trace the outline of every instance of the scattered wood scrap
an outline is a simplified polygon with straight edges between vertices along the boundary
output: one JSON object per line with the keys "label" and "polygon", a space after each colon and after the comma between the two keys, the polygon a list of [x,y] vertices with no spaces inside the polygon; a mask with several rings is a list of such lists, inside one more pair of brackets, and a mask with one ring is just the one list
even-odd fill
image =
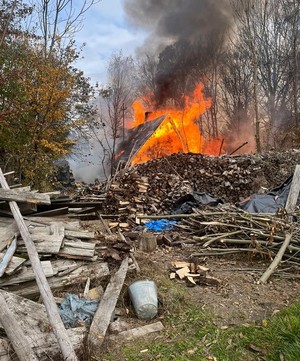
{"label": "scattered wood scrap", "polygon": [[170,273],[170,279],[174,279],[178,278],[181,280],[185,280],[188,286],[204,285],[211,286],[216,286],[220,284],[220,280],[209,275],[208,276],[209,268],[192,262],[177,261],[173,261],[171,265],[172,269]]}

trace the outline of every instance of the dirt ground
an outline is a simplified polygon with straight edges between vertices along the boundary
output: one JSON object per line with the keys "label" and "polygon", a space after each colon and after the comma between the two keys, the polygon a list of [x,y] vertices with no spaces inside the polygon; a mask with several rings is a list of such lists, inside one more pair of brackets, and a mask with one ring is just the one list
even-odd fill
{"label": "dirt ground", "polygon": [[[228,326],[238,324],[255,323],[260,323],[264,320],[293,302],[299,297],[300,291],[300,280],[283,278],[280,275],[272,276],[266,284],[257,284],[259,278],[267,268],[269,264],[268,260],[255,259],[249,260],[245,257],[241,256],[232,256],[212,257],[200,258],[200,264],[210,268],[209,274],[222,282],[217,286],[203,286],[187,287],[185,282],[178,279],[173,281],[182,284],[182,286],[188,294],[190,299],[201,307],[211,311],[215,316],[214,322],[219,326]],[[155,264],[157,268],[163,270],[166,274],[170,274],[171,262],[175,260],[182,261],[188,261],[190,256],[196,249],[188,249],[172,248],[166,249],[159,247],[155,252],[144,256]],[[139,257],[140,263],[143,257],[140,252]]]}
{"label": "dirt ground", "polygon": [[[280,272],[271,276],[266,284],[257,284],[260,277],[268,267],[271,261],[267,259],[263,259],[259,256],[250,259],[244,255],[234,255],[230,256],[208,256],[199,258],[199,264],[209,268],[208,274],[220,280],[220,284],[216,286],[203,286],[187,287],[186,282],[178,279],[172,281],[179,284],[185,291],[190,299],[197,305],[210,311],[215,315],[214,322],[219,326],[228,326],[237,324],[260,323],[264,320],[293,302],[300,296],[300,275],[295,274],[295,279],[285,278]],[[171,261],[189,261],[191,255],[199,250],[195,246],[175,247],[162,246],[157,246],[156,251],[149,253],[136,251],[135,256],[142,269],[142,277],[151,277],[154,268],[160,273],[168,278],[172,268]],[[86,222],[85,227],[96,230],[100,234],[106,233],[97,220],[96,222]],[[128,286],[137,277],[132,271],[125,282]]]}

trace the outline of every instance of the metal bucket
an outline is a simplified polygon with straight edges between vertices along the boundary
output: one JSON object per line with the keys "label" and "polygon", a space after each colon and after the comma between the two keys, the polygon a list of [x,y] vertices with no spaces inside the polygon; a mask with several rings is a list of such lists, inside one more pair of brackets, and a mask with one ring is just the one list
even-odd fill
{"label": "metal bucket", "polygon": [[158,302],[157,297],[157,289],[156,285],[153,281],[145,280],[137,281],[129,286],[129,294],[134,308],[137,315],[139,319],[145,320],[149,320],[153,318],[157,315]]}

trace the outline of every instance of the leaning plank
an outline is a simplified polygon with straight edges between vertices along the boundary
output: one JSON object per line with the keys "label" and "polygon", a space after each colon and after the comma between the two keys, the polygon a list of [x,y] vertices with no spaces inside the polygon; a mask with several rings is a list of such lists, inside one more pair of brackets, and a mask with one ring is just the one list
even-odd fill
{"label": "leaning plank", "polygon": [[19,232],[18,227],[16,222],[14,222],[9,225],[5,227],[1,227],[0,230],[0,251],[4,250],[9,242],[12,240],[15,235],[15,234],[19,234]]}
{"label": "leaning plank", "polygon": [[2,200],[9,201],[13,201],[32,204],[49,204],[51,203],[49,195],[46,194],[36,193],[25,191],[12,190],[8,188],[2,188],[4,189],[0,189],[0,199]]}
{"label": "leaning plank", "polygon": [[280,262],[290,242],[292,237],[292,235],[291,233],[287,233],[284,241],[278,252],[273,261],[268,268],[260,278],[258,282],[258,284],[264,283],[267,282],[267,281],[271,275],[275,270]]}
{"label": "leaning plank", "polygon": [[38,361],[38,359],[29,342],[29,341],[23,332],[13,313],[9,308],[4,297],[0,292],[0,321],[18,357],[20,361],[27,361],[29,360]]}
{"label": "leaning plank", "polygon": [[[5,275],[9,275],[8,276],[12,274],[17,270],[18,270],[23,263],[26,262],[26,259],[21,257],[13,256],[8,265],[5,271]],[[4,253],[0,253],[0,258],[4,257]]]}
{"label": "leaning plank", "polygon": [[9,247],[6,252],[1,259],[0,266],[0,277],[2,277],[6,270],[10,262],[13,257],[14,253],[16,249],[16,236],[12,241]]}
{"label": "leaning plank", "polygon": [[108,285],[107,286],[98,308],[95,314],[89,331],[88,340],[89,347],[90,347],[93,353],[97,348],[100,347],[103,341],[108,327],[110,323],[111,317],[114,310],[124,282],[126,275],[128,267],[128,256],[123,261],[118,271],[112,276]]}
{"label": "leaning plank", "polygon": [[[72,285],[77,284],[90,277],[91,281],[97,280],[110,274],[109,269],[107,263],[96,263],[84,265],[77,266],[75,262],[67,261],[69,264],[73,264],[74,266],[62,274],[62,276],[56,276],[48,278],[48,282],[51,289],[54,290],[64,289],[68,286]],[[39,295],[39,289],[35,281],[31,281],[23,284],[5,287],[5,289],[18,295],[25,297],[34,297]],[[57,269],[54,263],[53,267],[54,271]]]}
{"label": "leaning plank", "polygon": [[[68,361],[77,361],[78,359],[66,331],[59,314],[56,303],[42,268],[37,251],[31,238],[29,232],[23,219],[17,204],[14,200],[9,202],[11,211],[16,221],[22,237],[26,246],[28,255],[30,260],[36,277],[36,281],[38,286],[45,306],[48,314],[49,319],[61,349],[63,357]],[[0,170],[0,183],[3,189],[9,190],[9,187],[1,169]],[[48,195],[49,203],[50,199]]]}
{"label": "leaning plank", "polygon": [[129,341],[133,339],[143,337],[151,333],[161,332],[164,328],[163,324],[159,321],[157,322],[132,329],[120,332],[119,334],[109,336],[110,341],[111,340],[118,341],[120,340]]}
{"label": "leaning plank", "polygon": [[296,165],[292,181],[285,208],[288,214],[289,213],[293,212],[297,203],[298,198],[300,190],[300,165]]}
{"label": "leaning plank", "polygon": [[[18,321],[21,330],[29,341],[39,360],[43,361],[56,359],[60,352],[52,330],[48,321],[45,307],[40,304],[1,290],[0,292],[2,296],[6,301],[10,310]],[[82,348],[83,341],[86,331],[84,327],[78,327],[76,328],[66,330],[71,341],[75,349],[78,350]],[[5,348],[0,350],[0,356],[8,354],[7,342]],[[3,327],[0,322],[0,328],[4,328]],[[31,360],[29,357],[27,360]],[[3,361],[1,357],[0,360]]]}

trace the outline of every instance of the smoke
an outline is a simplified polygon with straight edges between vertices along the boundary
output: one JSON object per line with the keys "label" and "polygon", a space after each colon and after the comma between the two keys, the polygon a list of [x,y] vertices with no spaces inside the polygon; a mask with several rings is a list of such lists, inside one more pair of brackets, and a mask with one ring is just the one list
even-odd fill
{"label": "smoke", "polygon": [[231,18],[229,0],[125,0],[125,10],[129,21],[136,26],[146,30],[150,33],[142,47],[138,49],[138,54],[150,54],[158,57],[158,71],[156,75],[156,84],[157,90],[156,99],[159,106],[171,98],[176,100],[187,89],[181,89],[187,85],[187,80],[193,72],[201,73],[210,64],[215,56],[220,50],[226,38],[226,34],[231,24]]}
{"label": "smoke", "polygon": [[149,43],[156,44],[157,50],[161,50],[167,42],[175,42],[179,40],[186,40],[192,43],[198,42],[199,38],[206,39],[207,43],[212,40],[211,36],[217,32],[224,32],[229,25],[231,16],[228,12],[228,1],[224,0],[125,0],[125,9],[128,19],[134,24],[151,32],[150,36],[146,41],[144,46],[147,50]]}

